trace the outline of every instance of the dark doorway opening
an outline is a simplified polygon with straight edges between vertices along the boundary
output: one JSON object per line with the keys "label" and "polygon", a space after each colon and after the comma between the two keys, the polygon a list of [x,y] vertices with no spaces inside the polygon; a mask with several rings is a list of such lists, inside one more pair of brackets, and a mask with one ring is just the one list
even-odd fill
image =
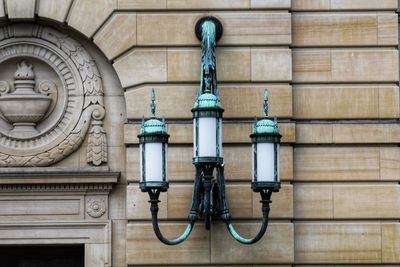
{"label": "dark doorway opening", "polygon": [[59,246],[43,246],[0,246],[0,252],[1,266],[8,267],[84,267],[84,245],[74,245],[69,246],[65,245]]}

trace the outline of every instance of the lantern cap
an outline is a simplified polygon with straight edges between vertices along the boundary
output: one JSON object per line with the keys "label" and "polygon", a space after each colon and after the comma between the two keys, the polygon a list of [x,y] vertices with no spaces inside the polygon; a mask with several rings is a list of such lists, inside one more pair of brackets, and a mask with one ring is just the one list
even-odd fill
{"label": "lantern cap", "polygon": [[253,130],[253,134],[280,134],[277,122],[266,118],[263,119],[255,122]]}
{"label": "lantern cap", "polygon": [[195,109],[221,109],[221,103],[219,97],[211,93],[204,93],[200,95],[199,95],[196,100],[194,106]]}
{"label": "lantern cap", "polygon": [[166,124],[164,119],[160,120],[156,118],[155,112],[156,108],[155,101],[155,94],[154,89],[152,89],[151,96],[151,105],[150,103],[151,115],[152,115],[150,119],[146,121],[142,117],[142,122],[141,129],[139,137],[145,135],[155,135],[153,134],[160,135],[168,135]]}

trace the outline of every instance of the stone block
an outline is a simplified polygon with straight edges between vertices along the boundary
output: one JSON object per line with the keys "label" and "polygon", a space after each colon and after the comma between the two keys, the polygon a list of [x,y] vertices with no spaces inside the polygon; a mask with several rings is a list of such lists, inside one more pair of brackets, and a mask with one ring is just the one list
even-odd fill
{"label": "stone block", "polygon": [[[198,264],[208,264],[210,261],[209,249],[210,251],[209,236],[209,232],[204,229],[204,225],[200,223],[196,225],[188,239],[180,245],[174,246],[167,246],[158,240],[153,231],[151,223],[131,223],[127,225],[127,265],[146,265],[150,264],[154,265],[173,264],[191,264],[195,262]],[[162,232],[166,237],[171,239],[175,238],[185,230],[186,224],[175,222],[173,223],[161,223],[160,227]]]}
{"label": "stone block", "polygon": [[106,23],[96,34],[93,41],[102,51],[106,55],[109,60],[113,59],[133,46],[137,45],[136,20],[136,13],[117,13],[112,16]]}
{"label": "stone block", "polygon": [[297,85],[293,87],[293,117],[300,119],[368,119],[399,118],[399,107],[396,101],[399,97],[399,91],[397,86],[351,85]]}
{"label": "stone block", "polygon": [[73,2],[69,15],[68,20],[68,24],[88,37],[92,37],[94,33],[95,33],[117,6],[117,0],[77,0]]}
{"label": "stone block", "polygon": [[294,187],[294,217],[297,219],[333,219],[333,188],[332,184],[303,183],[296,183]]}
{"label": "stone block", "polygon": [[317,222],[313,223],[295,223],[295,258],[297,263],[309,263],[318,264],[329,263],[342,264],[381,263],[382,258],[381,237],[381,227],[380,223],[374,223],[352,222],[348,223],[330,222],[324,223]]}
{"label": "stone block", "polygon": [[[263,238],[256,245],[250,246],[241,244],[232,238],[224,224],[219,223],[213,225],[211,236],[211,263],[222,264],[254,264],[279,263],[286,264],[294,262],[293,247],[294,240],[293,237],[293,224],[289,223],[270,223],[267,231]],[[253,236],[258,232],[260,225],[256,223],[245,222],[247,223],[237,223],[233,225],[242,236]]]}
{"label": "stone block", "polygon": [[334,216],[335,219],[373,219],[371,218],[380,219],[392,219],[400,217],[400,188],[398,184],[392,183],[383,183],[353,184],[348,183],[344,184],[333,184]]}
{"label": "stone block", "polygon": [[39,3],[38,13],[39,17],[49,18],[60,22],[63,23],[65,22],[69,8],[70,8],[72,1],[73,0],[40,0]]}
{"label": "stone block", "polygon": [[160,48],[158,49],[135,49],[129,53],[118,59],[114,64],[115,71],[116,71],[121,83],[124,88],[136,85],[143,83],[154,82],[167,82],[167,56],[166,49]]}
{"label": "stone block", "polygon": [[[269,101],[270,105],[269,110],[269,115],[281,118],[287,118],[292,116],[292,89],[289,85],[249,84],[239,85],[223,83],[219,85],[219,91],[222,105],[225,110],[224,114],[224,118],[247,118],[252,119],[256,116],[260,117],[263,113],[263,100],[264,89],[268,88],[270,95]],[[191,111],[199,87],[195,85],[144,85],[131,90],[127,90],[125,94],[128,119],[137,119],[143,116],[150,117],[150,108],[149,110],[151,88],[155,87],[157,108],[157,116],[165,116],[166,118],[187,119],[191,119],[192,115]]]}
{"label": "stone block", "polygon": [[293,52],[293,81],[299,83],[356,82],[397,82],[399,78],[398,69],[398,51],[391,49],[363,49],[354,48],[350,49],[295,49]]}
{"label": "stone block", "polygon": [[33,20],[34,18],[35,12],[36,0],[17,0],[19,1],[11,0],[5,0],[5,2],[7,10],[8,18],[11,19],[28,19]]}
{"label": "stone block", "polygon": [[395,14],[351,13],[347,14],[327,13],[294,13],[293,18],[293,45],[298,47],[323,46],[331,47],[334,46],[362,46],[397,45],[398,41],[397,17]]}

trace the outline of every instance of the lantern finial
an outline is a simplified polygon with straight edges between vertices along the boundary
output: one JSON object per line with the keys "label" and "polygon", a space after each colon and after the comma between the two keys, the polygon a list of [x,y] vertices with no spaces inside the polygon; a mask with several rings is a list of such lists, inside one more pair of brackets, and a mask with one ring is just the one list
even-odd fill
{"label": "lantern finial", "polygon": [[150,106],[151,110],[151,114],[152,118],[153,118],[157,117],[155,115],[156,106],[155,101],[155,92],[154,88],[152,88],[151,95],[151,102]]}
{"label": "lantern finial", "polygon": [[264,94],[264,116],[267,117],[268,117],[268,98],[269,96],[268,89],[265,89]]}

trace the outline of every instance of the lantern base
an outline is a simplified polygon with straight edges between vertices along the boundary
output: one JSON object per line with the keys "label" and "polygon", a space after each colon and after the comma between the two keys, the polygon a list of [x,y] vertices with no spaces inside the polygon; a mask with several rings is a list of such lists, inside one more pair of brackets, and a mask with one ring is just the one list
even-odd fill
{"label": "lantern base", "polygon": [[275,192],[279,192],[280,187],[280,182],[252,182],[251,187],[252,188],[254,192],[259,192],[264,189],[272,189],[274,193]]}
{"label": "lantern base", "polygon": [[192,161],[192,163],[196,166],[200,166],[205,164],[209,164],[217,166],[219,166],[223,164],[223,158],[221,157],[194,157]]}
{"label": "lantern base", "polygon": [[161,192],[165,192],[167,191],[169,187],[169,183],[167,182],[141,182],[140,181],[139,186],[142,192],[147,192],[150,190],[160,190]]}

